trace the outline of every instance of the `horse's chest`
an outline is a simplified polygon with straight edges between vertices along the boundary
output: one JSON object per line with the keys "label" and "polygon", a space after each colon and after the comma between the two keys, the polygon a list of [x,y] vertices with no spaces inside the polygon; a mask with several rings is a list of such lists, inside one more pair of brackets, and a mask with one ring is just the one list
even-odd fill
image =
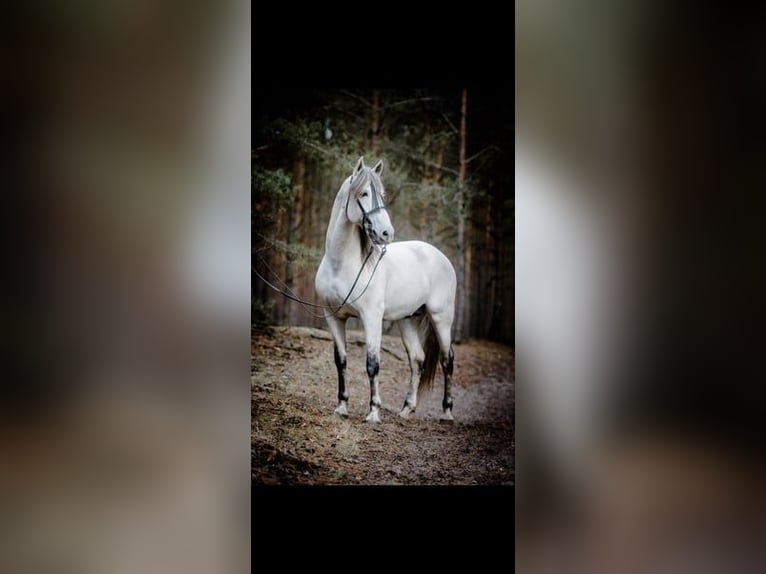
{"label": "horse's chest", "polygon": [[353,284],[353,280],[344,280],[337,278],[332,278],[322,284],[317,286],[318,293],[329,307],[335,309],[343,303],[342,309],[338,310],[336,314],[339,318],[357,316],[356,312],[348,303],[354,299],[354,295],[349,293]]}
{"label": "horse's chest", "polygon": [[354,282],[335,279],[330,283],[327,295],[328,301],[337,305],[341,304],[348,296]]}

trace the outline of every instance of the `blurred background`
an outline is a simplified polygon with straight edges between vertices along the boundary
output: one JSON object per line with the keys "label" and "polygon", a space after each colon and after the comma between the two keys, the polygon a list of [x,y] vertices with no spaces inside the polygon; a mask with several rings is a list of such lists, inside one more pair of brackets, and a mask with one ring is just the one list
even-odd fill
{"label": "blurred background", "polygon": [[[2,314],[5,371],[0,383],[0,572],[224,572],[249,568],[249,332],[254,322],[311,323],[301,310],[264,289],[242,263],[267,264],[307,299],[333,196],[359,156],[386,162],[384,177],[398,238],[426,238],[456,257],[460,220],[464,226],[465,335],[513,341],[518,369],[516,565],[522,572],[763,572],[765,565],[763,319],[765,242],[763,20],[731,8],[692,3],[518,0],[515,5],[515,90],[466,88],[466,171],[460,182],[460,128],[463,89],[258,90],[250,101],[250,4],[242,2],[72,2],[18,7],[3,36],[9,57],[3,60],[4,167]],[[508,183],[510,134],[514,133],[514,192]]]}
{"label": "blurred background", "polygon": [[0,389],[0,573],[240,572],[249,570],[249,408],[248,361],[250,134],[250,3],[234,0],[215,3],[130,1],[42,3],[10,9],[3,34],[3,217],[2,343],[4,369]]}
{"label": "blurred background", "polygon": [[517,449],[517,569],[522,572],[757,572],[766,569],[763,441],[766,408],[763,366],[764,225],[763,76],[762,27],[741,14],[688,3],[516,1],[515,113]]}
{"label": "blurred background", "polygon": [[[458,273],[458,316],[453,329],[458,338],[484,338],[512,344],[514,335],[514,205],[511,172],[513,94],[510,89],[469,88],[439,89],[319,89],[258,87],[254,99],[252,232],[253,267],[270,282],[290,289],[307,302],[315,302],[314,277],[324,251],[324,241],[333,202],[343,180],[349,176],[360,155],[371,166],[381,159],[384,164],[382,179],[386,192],[386,204],[399,240],[418,239],[433,243],[451,259]],[[275,324],[325,327],[324,319],[311,317],[300,305],[278,294],[253,275],[252,318],[254,325]],[[349,328],[361,328],[357,320],[350,321]]]}

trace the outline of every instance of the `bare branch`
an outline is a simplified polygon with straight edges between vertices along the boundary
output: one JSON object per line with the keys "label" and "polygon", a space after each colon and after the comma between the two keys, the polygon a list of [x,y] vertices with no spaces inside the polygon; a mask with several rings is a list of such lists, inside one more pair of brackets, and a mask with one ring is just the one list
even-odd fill
{"label": "bare branch", "polygon": [[471,162],[472,160],[489,150],[500,151],[500,149],[493,145],[491,145],[486,147],[480,151],[464,161],[467,163]]}
{"label": "bare branch", "polygon": [[334,158],[335,159],[342,159],[338,154],[334,153],[323,148],[304,138],[303,144],[308,146]]}
{"label": "bare branch", "polygon": [[441,112],[442,115],[450,127],[453,133],[458,133],[458,130],[450,120],[448,116],[443,112]]}
{"label": "bare branch", "polygon": [[432,101],[436,99],[432,97],[422,97],[420,98],[413,98],[396,102],[383,106],[384,109],[397,106],[404,105],[415,102],[421,102]]}
{"label": "bare branch", "polygon": [[363,117],[359,115],[345,109],[340,109],[339,112],[340,113],[351,117],[358,121],[366,121],[366,118]]}
{"label": "bare branch", "polygon": [[364,98],[354,93],[347,90],[340,90],[340,92],[348,96],[358,100],[362,102],[369,107],[372,107],[372,104]]}
{"label": "bare branch", "polygon": [[455,174],[455,175],[459,175],[458,171],[448,167],[434,163],[436,162],[426,161],[427,164],[440,170]]}

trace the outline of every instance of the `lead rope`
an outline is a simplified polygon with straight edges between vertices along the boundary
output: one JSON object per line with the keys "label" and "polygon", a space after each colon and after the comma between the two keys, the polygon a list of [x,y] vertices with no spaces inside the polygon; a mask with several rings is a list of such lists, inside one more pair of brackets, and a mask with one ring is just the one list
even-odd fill
{"label": "lead rope", "polygon": [[320,315],[312,312],[307,306],[331,310],[331,314],[335,315],[348,303],[354,303],[363,296],[370,284],[379,264],[386,252],[386,245],[382,246],[380,256],[375,264],[369,280],[360,294],[351,301],[348,301],[360,278],[363,270],[374,250],[374,245],[371,244],[370,249],[347,295],[341,304],[334,310],[330,306],[314,304],[303,300],[296,296],[287,284],[279,278],[277,274],[261,259],[261,260],[285,287],[289,292],[284,291],[275,286],[259,273],[255,267],[251,264],[251,269],[264,283],[277,292],[288,298],[301,304],[306,312],[316,318],[326,318],[324,314]]}

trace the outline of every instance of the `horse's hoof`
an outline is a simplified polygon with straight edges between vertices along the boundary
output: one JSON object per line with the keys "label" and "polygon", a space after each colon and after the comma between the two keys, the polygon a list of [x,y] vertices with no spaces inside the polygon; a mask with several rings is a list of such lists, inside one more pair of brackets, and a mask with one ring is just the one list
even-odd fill
{"label": "horse's hoof", "polygon": [[334,409],[334,414],[335,414],[342,418],[347,418],[348,416],[347,407],[345,402],[340,404]]}
{"label": "horse's hoof", "polygon": [[443,416],[440,418],[440,422],[447,423],[454,423],[455,421],[454,417],[452,413],[451,409],[446,409],[444,412]]}
{"label": "horse's hoof", "polygon": [[416,410],[408,405],[405,405],[402,409],[398,414],[401,418],[405,419],[409,419],[411,414]]}
{"label": "horse's hoof", "polygon": [[381,422],[380,417],[378,411],[371,411],[367,416],[365,420],[366,422],[371,423],[376,423],[376,424]]}

